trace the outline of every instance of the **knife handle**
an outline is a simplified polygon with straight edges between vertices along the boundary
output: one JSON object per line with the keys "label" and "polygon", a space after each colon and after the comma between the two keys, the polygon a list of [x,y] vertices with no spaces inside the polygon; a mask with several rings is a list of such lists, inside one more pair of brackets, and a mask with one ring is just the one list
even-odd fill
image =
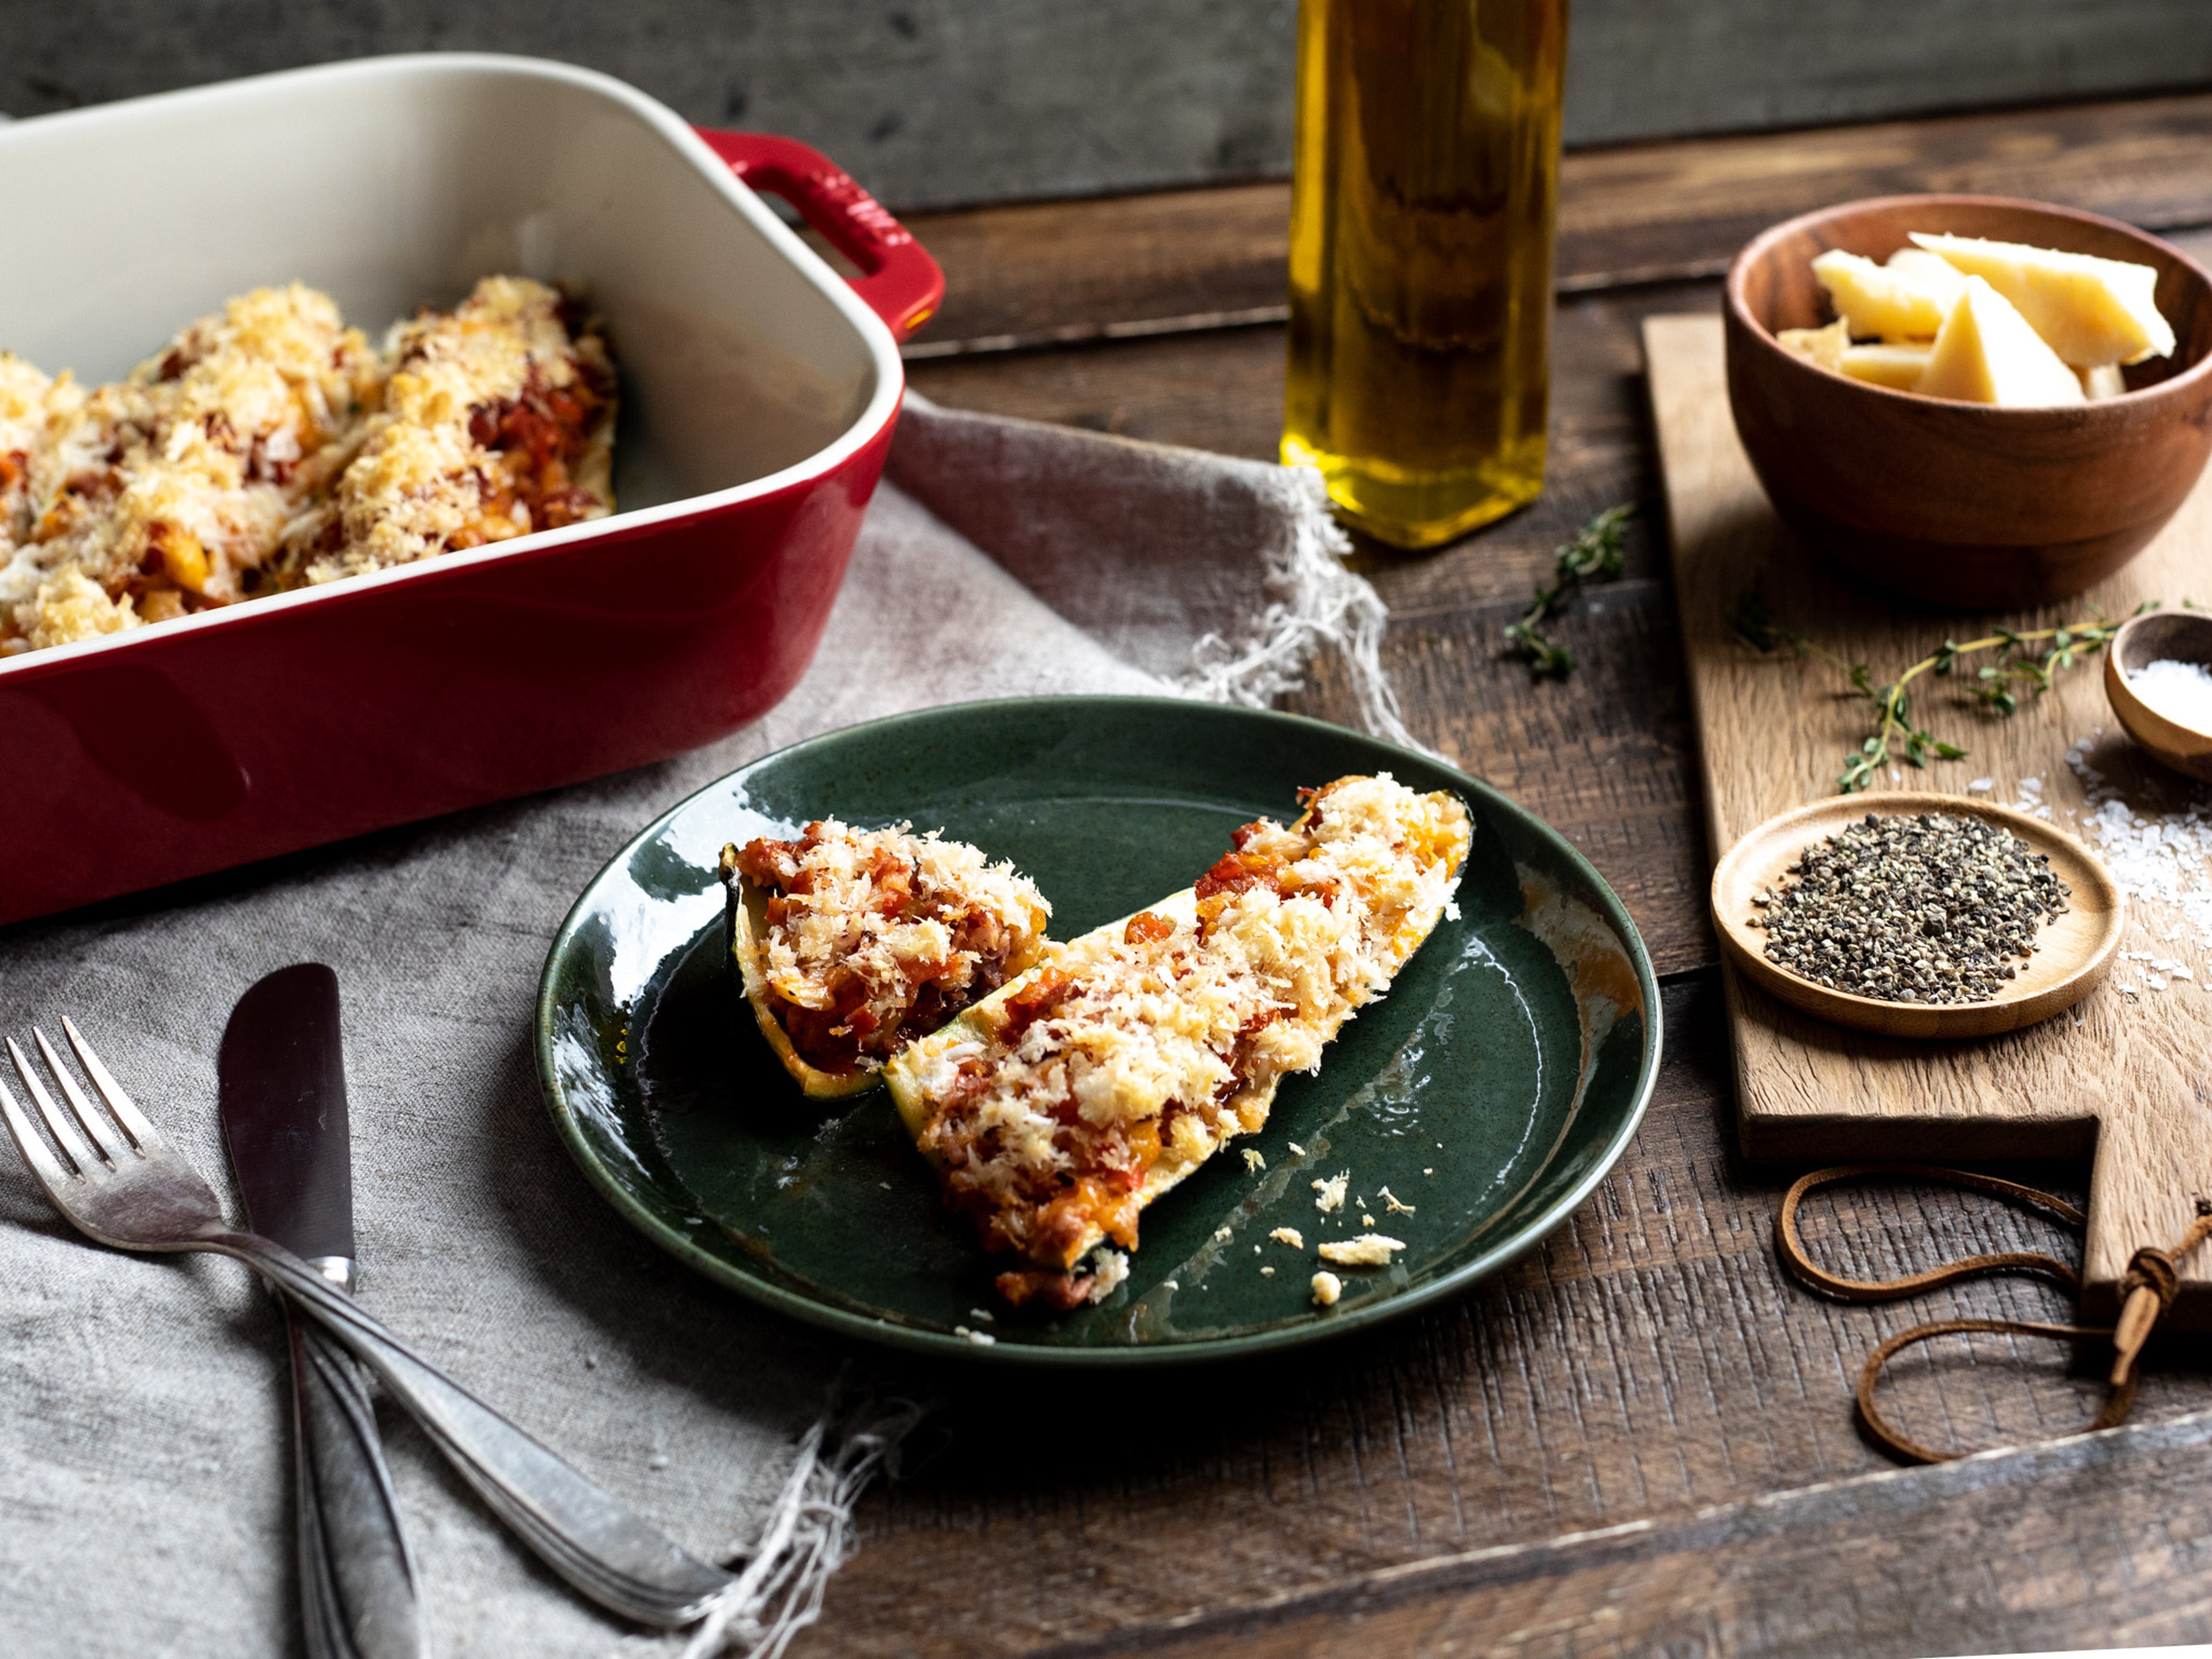
{"label": "knife handle", "polygon": [[292,1374],[297,1541],[307,1652],[312,1659],[424,1659],[428,1649],[416,1591],[415,1573],[365,1381],[351,1355],[317,1324],[295,1316],[289,1300],[284,1305]]}
{"label": "knife handle", "polygon": [[206,1247],[242,1261],[285,1291],[297,1306],[382,1379],[391,1397],[423,1427],[450,1462],[526,1546],[577,1589],[601,1605],[647,1625],[673,1628],[696,1620],[734,1581],[731,1574],[697,1560],[524,1431],[443,1374],[291,1252],[259,1236],[217,1227],[198,1236]]}

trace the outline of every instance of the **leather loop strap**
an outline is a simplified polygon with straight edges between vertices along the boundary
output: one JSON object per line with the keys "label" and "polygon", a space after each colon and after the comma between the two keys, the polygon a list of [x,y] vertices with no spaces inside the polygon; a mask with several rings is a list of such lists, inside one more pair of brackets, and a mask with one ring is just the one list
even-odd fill
{"label": "leather loop strap", "polygon": [[[2201,1203],[2198,1218],[2172,1249],[2139,1249],[2118,1284],[2124,1310],[2115,1328],[1965,1317],[1923,1323],[1890,1337],[1869,1353],[1856,1385],[1856,1406],[1869,1432],[1893,1454],[1909,1462],[1933,1463],[1971,1455],[1929,1448],[1906,1437],[1882,1417],[1875,1401],[1875,1387],[1888,1361],[1905,1348],[1942,1335],[1988,1333],[2076,1340],[2109,1337],[2117,1350],[2106,1403],[2083,1432],[2116,1426],[2129,1416],[2137,1389],[2136,1358],[2154,1325],[2179,1294],[2179,1260],[2212,1235],[2212,1209]],[[2077,1295],[2082,1284],[2077,1269],[2041,1252],[2002,1252],[1965,1257],[1920,1273],[1887,1280],[1857,1280],[1830,1273],[1811,1262],[1797,1231],[1797,1213],[1806,1194],[1824,1187],[1863,1178],[1920,1179],[1992,1194],[2046,1214],[2078,1232],[2086,1228],[2086,1216],[2076,1207],[2049,1193],[1973,1171],[1896,1162],[1833,1166],[1803,1176],[1785,1194],[1777,1220],[1777,1251],[1790,1273],[1809,1287],[1842,1300],[1863,1303],[1895,1301],[1972,1277],[2011,1272],[2035,1273]]]}
{"label": "leather loop strap", "polygon": [[2015,1272],[2030,1273],[2051,1279],[2065,1290],[2078,1294],[2081,1283],[2076,1268],[2050,1255],[2033,1252],[2005,1252],[1963,1257],[1920,1273],[1887,1280],[1856,1280],[1829,1273],[1812,1262],[1797,1232],[1796,1217],[1803,1198],[1822,1188],[1862,1179],[1919,1179],[1995,1195],[2045,1213],[2078,1233],[2085,1230],[2087,1218],[2081,1210],[2052,1194],[2012,1182],[1966,1170],[1909,1163],[1870,1163],[1833,1166],[1809,1173],[1794,1182],[1784,1197],[1777,1224],[1777,1248],[1787,1269],[1808,1286],[1842,1300],[1865,1303],[1896,1300],[1972,1277]]}
{"label": "leather loop strap", "polygon": [[[2110,1334],[2105,1328],[1994,1319],[1961,1318],[1921,1323],[1887,1339],[1869,1354],[1856,1386],[1856,1407],[1869,1431],[1893,1455],[1909,1462],[1929,1463],[1956,1460],[1971,1453],[1935,1449],[1916,1442],[1894,1427],[1881,1415],[1875,1403],[1875,1386],[1888,1361],[1905,1348],[1942,1335],[1984,1333],[2027,1335],[2074,1340],[2103,1338]],[[2118,1425],[2127,1418],[2135,1398],[2136,1382],[2132,1374],[2124,1385],[2114,1387],[2101,1413],[2080,1432],[2087,1432]]]}

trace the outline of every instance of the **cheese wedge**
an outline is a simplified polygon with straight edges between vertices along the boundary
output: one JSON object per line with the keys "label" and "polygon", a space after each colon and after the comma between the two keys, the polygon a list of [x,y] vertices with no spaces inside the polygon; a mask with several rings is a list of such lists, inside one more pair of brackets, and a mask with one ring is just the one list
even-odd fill
{"label": "cheese wedge", "polygon": [[2094,401],[2123,395],[2128,390],[2122,370],[2118,364],[2104,364],[2092,367],[2080,368],[2075,371],[2086,397]]}
{"label": "cheese wedge", "polygon": [[1844,354],[1850,344],[1849,325],[1840,318],[1835,322],[1820,329],[1794,329],[1780,331],[1775,337],[1782,346],[1826,368],[1840,371]]}
{"label": "cheese wedge", "polygon": [[1906,246],[1892,254],[1884,267],[1908,277],[1923,286],[1936,297],[1943,314],[1947,315],[1964,287],[1965,275],[1938,255],[1918,247]]}
{"label": "cheese wedge", "polygon": [[1932,356],[1932,345],[1916,343],[1882,343],[1844,347],[1835,367],[1847,376],[1893,390],[1909,392],[1916,390]]}
{"label": "cheese wedge", "polygon": [[1951,311],[1934,343],[1928,366],[1914,389],[1922,395],[2009,407],[2078,404],[2085,401],[2081,382],[2008,301],[1983,279],[1974,276]]}
{"label": "cheese wedge", "polygon": [[1932,337],[1939,330],[1947,313],[1936,295],[1912,276],[1875,264],[1871,259],[1840,250],[1829,250],[1812,260],[1812,269],[1852,337],[1898,340]]}
{"label": "cheese wedge", "polygon": [[2173,330],[2154,304],[2157,271],[2148,265],[1978,239],[1912,233],[1911,240],[1923,249],[1934,252],[1964,274],[1982,278],[2012,304],[2063,361],[2076,366],[2133,362],[2172,354],[2177,343]]}
{"label": "cheese wedge", "polygon": [[1382,995],[1449,907],[1473,833],[1467,805],[1449,793],[1418,793],[1384,775],[1342,778],[1309,795],[1306,812],[1287,828],[1262,818],[1237,833],[1234,848],[1195,884],[1145,910],[1052,949],[1045,962],[895,1055],[884,1071],[891,1097],[918,1146],[939,1172],[948,1206],[975,1222],[987,1250],[1012,1254],[1021,1264],[998,1277],[1006,1300],[1067,1309],[1091,1297],[1101,1281],[1078,1265],[1107,1239],[1133,1248],[1139,1212],[1190,1174],[1231,1138],[1261,1128],[1283,1076],[1319,1067],[1325,1048],[1358,1008]]}

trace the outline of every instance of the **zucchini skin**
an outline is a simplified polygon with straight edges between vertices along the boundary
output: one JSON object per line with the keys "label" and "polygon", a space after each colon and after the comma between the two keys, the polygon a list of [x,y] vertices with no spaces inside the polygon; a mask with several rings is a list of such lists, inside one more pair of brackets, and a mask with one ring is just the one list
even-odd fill
{"label": "zucchini skin", "polygon": [[765,955],[765,896],[738,870],[737,847],[732,842],[722,850],[720,870],[726,886],[725,929],[729,969],[738,996],[749,1006],[761,1032],[785,1069],[808,1098],[823,1101],[843,1100],[878,1086],[883,1080],[883,1066],[862,1061],[851,1073],[833,1073],[814,1066],[798,1054],[775,1014],[768,991]]}

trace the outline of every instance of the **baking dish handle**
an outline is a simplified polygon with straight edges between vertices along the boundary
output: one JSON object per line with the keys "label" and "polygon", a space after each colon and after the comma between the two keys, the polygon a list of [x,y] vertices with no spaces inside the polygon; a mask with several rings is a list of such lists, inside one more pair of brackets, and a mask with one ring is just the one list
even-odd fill
{"label": "baking dish handle", "polygon": [[936,312],[944,293],[944,278],[937,264],[905,228],[849,176],[821,153],[793,139],[777,135],[694,128],[699,136],[751,189],[781,197],[863,273],[849,283],[902,341]]}

